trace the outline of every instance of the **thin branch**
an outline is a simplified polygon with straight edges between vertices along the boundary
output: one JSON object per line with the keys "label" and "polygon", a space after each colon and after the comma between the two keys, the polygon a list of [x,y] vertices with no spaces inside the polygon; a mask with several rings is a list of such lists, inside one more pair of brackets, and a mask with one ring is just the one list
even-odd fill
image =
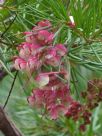
{"label": "thin branch", "polygon": [[14,78],[13,82],[12,82],[10,90],[6,100],[4,105],[3,108],[4,109],[5,108],[7,104],[11,94],[14,86],[14,82],[15,83],[18,72],[19,71],[17,71]]}

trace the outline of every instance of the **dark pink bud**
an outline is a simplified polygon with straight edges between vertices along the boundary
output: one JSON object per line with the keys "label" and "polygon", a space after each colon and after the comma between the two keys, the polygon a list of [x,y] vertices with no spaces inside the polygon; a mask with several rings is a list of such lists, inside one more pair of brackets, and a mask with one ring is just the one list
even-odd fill
{"label": "dark pink bud", "polygon": [[44,20],[39,22],[38,21],[38,26],[43,27],[51,27],[52,26],[49,20]]}
{"label": "dark pink bud", "polygon": [[80,125],[80,129],[79,127],[80,131],[85,131],[86,130],[86,126],[84,124]]}

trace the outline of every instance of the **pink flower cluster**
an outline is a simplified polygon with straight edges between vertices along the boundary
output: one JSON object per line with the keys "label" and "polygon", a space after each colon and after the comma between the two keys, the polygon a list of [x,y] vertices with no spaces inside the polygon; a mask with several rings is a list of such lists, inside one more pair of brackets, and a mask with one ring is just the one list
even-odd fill
{"label": "pink flower cluster", "polygon": [[[62,58],[67,53],[67,49],[64,45],[60,43],[55,45],[53,45],[54,37],[54,33],[48,29],[52,27],[52,26],[50,22],[47,20],[43,20],[45,21],[38,22],[37,26],[36,26],[29,32],[24,32],[25,37],[25,42],[18,46],[19,56],[16,57],[14,66],[17,70],[35,72],[36,74],[39,73],[35,79],[35,81],[38,86],[38,88],[34,89],[28,99],[29,104],[35,107],[44,108],[49,112],[53,120],[57,118],[59,113],[65,113],[66,109],[66,108],[71,100],[71,98],[69,94],[69,88],[66,81],[67,81],[66,77],[67,77],[68,74],[64,68]],[[48,66],[52,67],[52,72],[50,71],[46,73],[45,74],[46,71],[44,67],[45,65]],[[58,72],[54,72],[57,67],[59,67],[60,65],[60,71]],[[62,81],[60,78],[64,79],[65,81]],[[38,72],[41,71],[41,73]]]}
{"label": "pink flower cluster", "polygon": [[72,118],[74,121],[81,120],[82,121],[83,119],[83,123],[79,125],[81,126],[79,128],[80,130],[81,131],[85,131],[86,129],[86,127],[89,123],[90,125],[91,120],[90,122],[91,114],[90,110],[85,106],[87,105],[83,105],[76,101],[72,101],[74,102],[71,102],[70,106],[69,106],[65,116],[68,118]]}
{"label": "pink flower cluster", "polygon": [[60,64],[61,60],[62,57],[67,53],[67,49],[63,44],[59,44],[53,45],[54,35],[54,33],[53,33],[47,29],[44,28],[48,27],[47,28],[51,27],[51,23],[49,21],[45,20],[38,23],[38,25],[33,28],[31,32],[24,32],[24,33],[26,37],[26,41],[19,46],[18,48],[19,52],[19,56],[15,59],[15,68],[18,70],[35,70],[40,68],[41,66],[47,64],[45,65],[58,66]]}
{"label": "pink flower cluster", "polygon": [[[80,130],[85,130],[85,125],[89,124],[90,122],[90,114],[87,110],[84,105],[82,105],[78,102],[72,99],[69,88],[68,81],[69,75],[68,77],[68,72],[66,69],[62,58],[67,54],[67,49],[63,44],[59,43],[54,45],[53,43],[55,34],[51,31],[52,24],[47,20],[42,20],[44,21],[38,22],[37,26],[33,27],[32,31],[26,32],[24,32],[25,38],[25,42],[18,46],[18,50],[19,54],[16,58],[14,64],[14,65],[17,70],[24,71],[28,73],[35,73],[34,76],[34,80],[37,86],[35,87],[28,98],[29,105],[36,108],[41,109],[45,109],[45,112],[50,115],[52,119],[56,119],[60,116],[58,115],[63,115],[67,117],[67,118],[71,118],[75,121],[76,121],[80,118],[84,120],[84,123],[80,126]],[[71,17],[71,24],[68,25],[73,28],[75,27],[74,21],[72,15]]]}
{"label": "pink flower cluster", "polygon": [[60,80],[58,77],[58,76],[62,76],[63,77],[65,73],[59,72],[52,72],[48,73],[44,73],[39,75],[36,79],[36,82],[37,80],[39,84],[39,88],[33,90],[33,91],[30,97],[28,97],[28,100],[31,106],[45,108],[49,113],[50,114],[52,119],[57,119],[60,113],[65,114],[67,112],[67,108],[70,103],[71,103],[72,99],[70,96],[69,89],[68,85]]}

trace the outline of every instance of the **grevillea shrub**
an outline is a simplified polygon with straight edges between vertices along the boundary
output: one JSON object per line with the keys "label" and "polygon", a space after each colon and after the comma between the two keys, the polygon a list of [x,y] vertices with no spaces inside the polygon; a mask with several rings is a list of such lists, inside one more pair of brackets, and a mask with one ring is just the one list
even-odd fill
{"label": "grevillea shrub", "polygon": [[[30,73],[33,75],[34,81],[36,83],[36,87],[31,91],[31,95],[27,98],[29,105],[33,108],[44,110],[44,114],[47,114],[52,119],[56,119],[60,117],[60,115],[69,118],[73,119],[75,122],[82,119],[82,123],[80,125],[80,130],[84,131],[87,124],[90,124],[91,114],[91,110],[96,106],[98,102],[102,100],[101,95],[101,91],[97,92],[97,95],[99,95],[99,99],[98,100],[95,92],[94,94],[94,88],[92,91],[88,91],[87,94],[83,92],[82,97],[87,100],[87,102],[83,104],[78,101],[74,100],[70,93],[69,74],[67,69],[65,65],[65,57],[68,53],[68,49],[63,43],[59,43],[55,44],[54,45],[55,31],[51,31],[51,27],[53,27],[50,21],[46,20],[41,20],[43,21],[38,22],[36,26],[32,28],[32,30],[23,33],[25,37],[25,41],[18,46],[18,51],[19,55],[15,57],[14,67],[21,72]],[[75,23],[70,21],[67,25],[72,28],[76,27],[75,26]],[[90,84],[89,87],[90,89]]]}

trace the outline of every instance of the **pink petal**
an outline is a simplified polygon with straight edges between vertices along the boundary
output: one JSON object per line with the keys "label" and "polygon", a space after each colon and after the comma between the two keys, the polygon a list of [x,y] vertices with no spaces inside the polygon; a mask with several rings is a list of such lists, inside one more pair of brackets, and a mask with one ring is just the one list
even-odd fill
{"label": "pink petal", "polygon": [[36,37],[40,43],[40,44],[44,45],[50,42],[52,42],[53,38],[53,37],[52,33],[51,33],[46,30],[40,30],[38,33],[37,37]]}
{"label": "pink petal", "polygon": [[51,27],[52,26],[49,20],[44,20],[39,22],[38,21],[38,26],[43,27]]}
{"label": "pink petal", "polygon": [[49,44],[53,42],[54,36],[54,34],[52,32],[45,42]]}
{"label": "pink petal", "polygon": [[53,105],[50,110],[50,115],[52,117],[50,118],[54,120],[58,118],[58,111],[56,105]]}
{"label": "pink petal", "polygon": [[46,59],[46,63],[52,66],[59,66],[61,58],[60,56],[55,56],[55,57],[48,59]]}
{"label": "pink petal", "polygon": [[[50,36],[50,32],[49,32],[46,30],[41,30],[38,32],[38,36],[40,39],[40,36],[44,38],[45,39],[46,39]],[[41,40],[42,40],[42,39],[41,38]]]}
{"label": "pink petal", "polygon": [[24,70],[26,67],[26,61],[24,59],[17,57],[19,58],[15,59],[15,62],[14,67],[18,70]]}
{"label": "pink petal", "polygon": [[36,105],[38,106],[42,106],[44,103],[44,91],[39,89],[37,90],[33,90],[34,95],[35,97]]}
{"label": "pink petal", "polygon": [[26,31],[27,32],[23,32],[23,34],[29,36],[27,35],[32,35],[32,32]]}
{"label": "pink petal", "polygon": [[62,44],[59,44],[55,45],[57,52],[62,56],[64,56],[67,52],[67,48]]}
{"label": "pink petal", "polygon": [[49,76],[45,74],[39,74],[36,79],[36,80],[38,83],[40,87],[42,87],[48,84],[49,82]]}
{"label": "pink petal", "polygon": [[64,114],[66,111],[67,110],[64,105],[60,104],[58,105],[53,105],[50,110],[50,114],[52,119],[54,119],[54,120],[58,118],[60,114]]}
{"label": "pink petal", "polygon": [[50,59],[56,56],[56,49],[54,48],[49,48],[47,52],[47,55],[45,57],[46,59]]}
{"label": "pink petal", "polygon": [[28,71],[30,69],[38,69],[41,65],[42,64],[40,60],[38,60],[38,58],[33,56],[29,58],[27,63],[27,67]]}

